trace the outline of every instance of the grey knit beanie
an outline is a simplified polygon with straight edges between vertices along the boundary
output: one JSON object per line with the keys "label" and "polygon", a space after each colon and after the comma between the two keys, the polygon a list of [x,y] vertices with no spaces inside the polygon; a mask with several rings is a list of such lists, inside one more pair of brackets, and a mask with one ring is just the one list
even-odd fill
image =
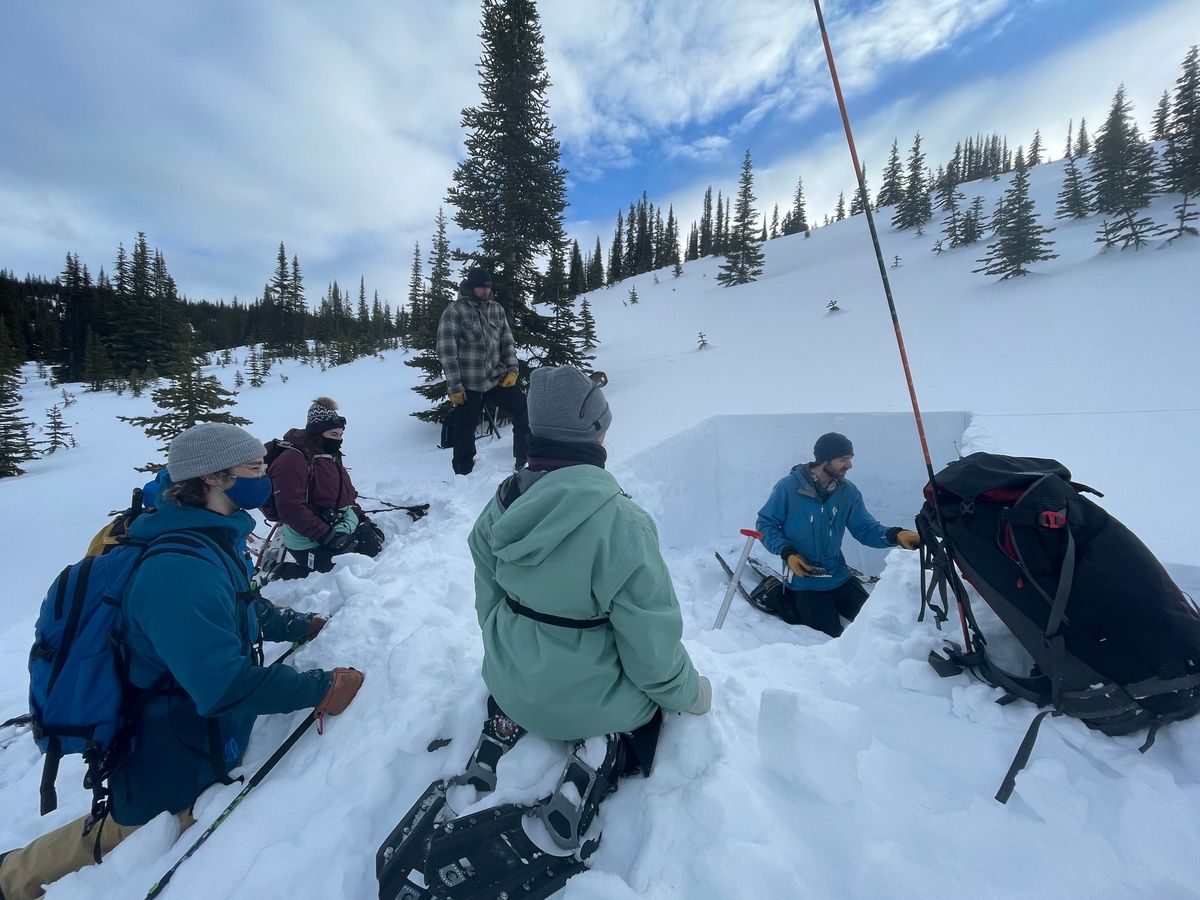
{"label": "grey knit beanie", "polygon": [[527,398],[529,426],[534,435],[554,440],[572,442],[598,442],[605,434],[611,422],[611,412],[599,384],[577,369],[570,367],[541,367],[531,373]]}
{"label": "grey knit beanie", "polygon": [[263,456],[266,451],[263,443],[241,428],[230,423],[197,423],[179,434],[170,444],[168,454],[168,469],[172,482],[177,483],[205,475],[216,473]]}

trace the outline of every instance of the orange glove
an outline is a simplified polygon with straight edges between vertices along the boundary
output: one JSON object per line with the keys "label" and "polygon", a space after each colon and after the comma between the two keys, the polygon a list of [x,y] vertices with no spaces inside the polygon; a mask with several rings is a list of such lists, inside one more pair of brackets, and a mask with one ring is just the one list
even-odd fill
{"label": "orange glove", "polygon": [[904,549],[909,550],[914,550],[920,547],[921,543],[918,533],[908,530],[900,530],[896,536],[897,544]]}
{"label": "orange glove", "polygon": [[335,668],[332,673],[333,677],[333,685],[315,708],[314,715],[320,721],[327,714],[334,716],[338,715],[346,709],[354,698],[364,681],[364,674],[353,668]]}
{"label": "orange glove", "polygon": [[802,578],[812,574],[813,570],[810,564],[800,554],[793,551],[788,556],[786,561],[789,569],[794,576]]}
{"label": "orange glove", "polygon": [[516,384],[518,376],[516,372],[507,372],[500,381],[499,386],[502,388],[511,388]]}
{"label": "orange glove", "polygon": [[466,397],[466,393],[462,391],[449,394],[448,398],[453,405],[459,406],[465,403]]}

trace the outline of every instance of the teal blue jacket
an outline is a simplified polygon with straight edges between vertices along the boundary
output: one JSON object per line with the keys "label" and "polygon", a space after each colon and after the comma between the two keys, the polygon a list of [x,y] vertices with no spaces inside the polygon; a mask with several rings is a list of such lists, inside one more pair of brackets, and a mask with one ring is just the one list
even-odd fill
{"label": "teal blue jacket", "polygon": [[250,591],[244,561],[238,551],[255,522],[242,510],[227,516],[162,500],[156,512],[141,515],[131,526],[131,538],[144,541],[168,532],[195,530],[219,549],[220,566],[201,555],[195,557],[176,552],[149,553],[132,576],[122,600],[123,632],[133,686],[144,689],[160,684],[168,674],[171,688],[149,700],[138,717],[134,749],[110,775],[114,820],[123,825],[141,825],[164,811],[176,813],[189,808],[204,788],[226,777],[230,769],[239,766],[257,714],[288,712],[317,705],[332,683],[332,674],[321,670],[301,672],[286,666],[261,667],[253,650],[260,640],[293,641],[306,635],[310,617],[272,606]]}
{"label": "teal blue jacket", "polygon": [[879,523],[866,508],[860,491],[853,483],[844,479],[834,485],[832,491],[819,494],[805,473],[803,465],[797,465],[775,485],[769,498],[759,512],[755,529],[763,534],[762,543],[777,556],[789,545],[810,563],[826,570],[831,578],[793,578],[789,586],[794,590],[829,591],[841,585],[851,578],[841,547],[847,528],[862,545],[879,548],[895,546],[895,540],[889,537],[889,530]]}
{"label": "teal blue jacket", "polygon": [[[496,497],[479,516],[468,541],[475,563],[476,608],[484,643],[483,674],[487,687],[506,714],[533,733],[549,739],[574,740],[612,732],[631,731],[648,721],[660,707],[667,712],[680,712],[695,702],[699,693],[699,678],[681,641],[682,618],[669,573],[659,551],[658,536],[651,518],[623,493],[612,475],[595,465],[575,465],[545,474],[505,509]],[[537,612],[575,620],[608,618],[602,627],[579,629],[540,622],[514,612],[506,602],[506,596]]]}

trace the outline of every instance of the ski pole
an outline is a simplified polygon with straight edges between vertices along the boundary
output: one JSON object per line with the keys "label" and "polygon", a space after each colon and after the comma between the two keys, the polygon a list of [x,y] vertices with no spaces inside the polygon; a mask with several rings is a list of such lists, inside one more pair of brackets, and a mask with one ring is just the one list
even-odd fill
{"label": "ski pole", "polygon": [[152,900],[160,895],[180,866],[190,858],[208,838],[232,813],[251,790],[258,785],[316,720],[314,713],[310,713],[249,780],[241,791],[170,869],[153,885],[145,896],[145,900]]}
{"label": "ski pole", "polygon": [[[885,294],[893,325],[900,357],[905,376],[918,434],[929,479],[932,501],[941,534],[946,535],[931,457],[906,350],[876,226],[870,203],[864,203],[864,209]],[[864,175],[861,166],[828,35],[819,0],[813,0],[830,73],[861,197],[867,197]],[[970,652],[972,648],[965,611],[959,599],[958,608],[966,651]],[[950,553],[949,538],[943,539]]]}
{"label": "ski pole", "polygon": [[725,619],[734,593],[740,583],[740,578],[745,566],[753,544],[755,540],[760,540],[763,536],[761,532],[748,529],[740,529],[740,533],[748,538],[737,564],[733,572],[721,606],[712,630],[717,630],[721,628]]}

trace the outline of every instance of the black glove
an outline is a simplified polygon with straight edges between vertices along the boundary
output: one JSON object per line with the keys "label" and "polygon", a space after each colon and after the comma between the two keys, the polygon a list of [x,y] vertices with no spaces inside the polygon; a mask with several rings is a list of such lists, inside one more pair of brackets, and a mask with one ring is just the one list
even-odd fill
{"label": "black glove", "polygon": [[334,555],[353,551],[355,547],[355,534],[348,532],[332,530],[322,542]]}

